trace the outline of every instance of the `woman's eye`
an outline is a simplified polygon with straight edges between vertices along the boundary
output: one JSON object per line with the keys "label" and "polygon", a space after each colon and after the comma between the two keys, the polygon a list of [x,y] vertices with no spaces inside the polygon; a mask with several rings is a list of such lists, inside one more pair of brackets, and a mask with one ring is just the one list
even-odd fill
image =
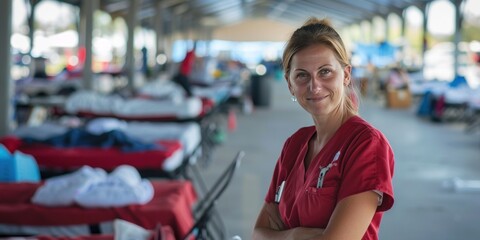
{"label": "woman's eye", "polygon": [[298,73],[296,78],[300,80],[306,80],[308,78],[308,74],[302,73]]}
{"label": "woman's eye", "polygon": [[327,75],[332,72],[330,69],[321,69],[320,72],[321,75]]}

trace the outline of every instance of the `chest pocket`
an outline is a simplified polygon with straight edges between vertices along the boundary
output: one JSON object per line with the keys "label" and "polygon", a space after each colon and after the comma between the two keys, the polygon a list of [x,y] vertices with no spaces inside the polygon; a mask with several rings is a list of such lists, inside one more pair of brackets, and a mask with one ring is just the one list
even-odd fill
{"label": "chest pocket", "polygon": [[[337,202],[337,196],[340,177],[337,166],[332,166],[324,175],[322,186],[317,188],[318,178],[312,178],[306,188],[304,189],[305,191],[301,196],[302,199],[299,199],[299,217],[301,226],[310,227],[316,227],[325,228],[332,214]],[[319,177],[321,169],[319,169],[314,173]]]}

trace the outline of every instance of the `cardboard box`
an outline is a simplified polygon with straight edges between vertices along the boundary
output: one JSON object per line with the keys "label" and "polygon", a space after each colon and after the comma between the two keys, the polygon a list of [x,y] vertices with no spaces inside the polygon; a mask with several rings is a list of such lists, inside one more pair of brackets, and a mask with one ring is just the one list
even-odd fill
{"label": "cardboard box", "polygon": [[407,89],[387,89],[386,95],[386,99],[387,107],[390,108],[408,108],[411,106],[412,102],[412,97],[411,92]]}

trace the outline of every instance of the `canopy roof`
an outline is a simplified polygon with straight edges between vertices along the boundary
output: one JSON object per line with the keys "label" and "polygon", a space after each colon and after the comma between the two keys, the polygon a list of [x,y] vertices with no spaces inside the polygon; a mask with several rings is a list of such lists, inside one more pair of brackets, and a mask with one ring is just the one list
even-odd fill
{"label": "canopy roof", "polygon": [[[327,17],[337,26],[341,27],[371,19],[375,16],[385,16],[393,12],[399,14],[406,8],[413,5],[421,8],[433,0],[141,0],[140,12],[138,15],[144,25],[153,25],[153,16],[157,15],[158,3],[164,7],[164,18],[166,22],[170,21],[174,15],[178,22],[177,27],[182,30],[206,26],[215,28],[236,23],[253,18],[267,18],[271,20],[297,26],[306,20],[308,16]],[[100,8],[114,16],[125,16],[129,10],[130,0],[100,0]],[[58,0],[79,6],[82,0]],[[166,27],[167,32],[172,30]],[[37,2],[42,0],[29,0]]]}

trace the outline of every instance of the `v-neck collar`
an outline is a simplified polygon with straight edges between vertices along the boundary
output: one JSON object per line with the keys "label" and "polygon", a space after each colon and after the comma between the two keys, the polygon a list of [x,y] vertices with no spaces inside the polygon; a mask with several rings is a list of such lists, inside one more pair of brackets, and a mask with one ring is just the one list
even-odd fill
{"label": "v-neck collar", "polygon": [[314,126],[312,126],[314,130],[309,133],[308,138],[301,150],[300,157],[301,162],[300,165],[303,183],[305,184],[308,180],[307,178],[311,176],[311,172],[315,170],[319,165],[324,166],[328,165],[330,159],[322,156],[330,147],[330,145],[334,144],[337,140],[338,136],[341,136],[343,131],[348,128],[349,123],[354,119],[357,119],[358,116],[352,116],[339,127],[328,141],[316,155],[312,159],[307,169],[305,169],[305,158],[308,151],[309,145],[310,140],[314,137],[317,131]]}

